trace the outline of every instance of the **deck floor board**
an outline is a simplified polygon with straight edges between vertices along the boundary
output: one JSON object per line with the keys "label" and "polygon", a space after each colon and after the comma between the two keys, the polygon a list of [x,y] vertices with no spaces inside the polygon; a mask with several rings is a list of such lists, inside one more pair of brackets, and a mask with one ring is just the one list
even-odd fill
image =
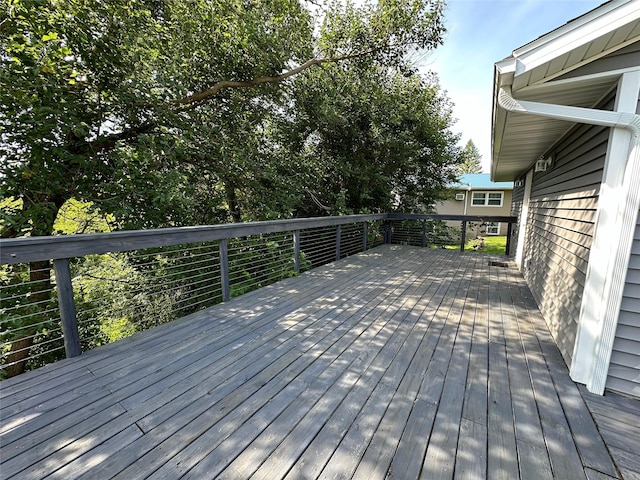
{"label": "deck floor board", "polygon": [[2,478],[165,479],[189,478],[272,479],[360,478],[365,479],[450,479],[493,478],[524,479],[637,478],[639,426],[640,410],[634,401],[613,395],[593,397],[570,381],[567,370],[520,274],[512,267],[489,266],[490,256],[402,246],[382,246],[247,294],[220,305],[0,384],[2,408],[0,473]]}

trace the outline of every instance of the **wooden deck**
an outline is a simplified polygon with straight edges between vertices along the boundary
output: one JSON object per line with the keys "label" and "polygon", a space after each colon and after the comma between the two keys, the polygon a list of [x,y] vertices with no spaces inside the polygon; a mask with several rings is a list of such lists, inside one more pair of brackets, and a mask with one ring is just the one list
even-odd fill
{"label": "wooden deck", "polygon": [[594,395],[587,392],[585,387],[579,386],[584,398],[595,420],[599,430],[612,456],[624,479],[629,480],[640,480],[640,400],[628,398],[612,392],[607,392],[604,396]]}
{"label": "wooden deck", "polygon": [[317,478],[398,479],[482,478],[501,479],[590,479],[621,478],[578,388],[569,378],[566,368],[521,276],[514,268],[488,265],[495,257],[410,247],[384,246],[235,299],[189,317],[1,383],[1,478],[189,479],[313,479]]}

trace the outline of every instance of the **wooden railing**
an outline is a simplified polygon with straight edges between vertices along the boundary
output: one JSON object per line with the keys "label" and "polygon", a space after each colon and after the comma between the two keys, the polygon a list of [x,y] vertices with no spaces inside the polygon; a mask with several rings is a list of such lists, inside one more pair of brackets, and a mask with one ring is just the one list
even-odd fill
{"label": "wooden railing", "polygon": [[[231,254],[237,252],[242,239],[259,237],[259,240],[268,239],[270,235],[279,235],[276,249],[290,249],[291,265],[278,267],[292,270],[292,274],[362,251],[382,243],[402,243],[425,246],[438,244],[439,240],[435,225],[441,225],[446,221],[461,222],[460,245],[464,251],[466,228],[469,223],[499,222],[508,224],[506,254],[510,248],[511,226],[517,219],[513,217],[483,216],[384,214],[373,214],[244,223],[191,227],[45,237],[26,237],[0,241],[0,264],[4,266],[52,261],[55,280],[55,291],[50,295],[57,298],[57,306],[66,356],[73,357],[82,352],[70,260],[91,255],[135,251],[182,245],[191,245],[201,242],[214,242],[218,255],[214,266],[206,267],[209,274],[219,275],[219,293],[221,302],[232,298],[232,288],[240,276],[233,277],[230,265],[230,242],[235,242]],[[3,362],[7,364],[5,352],[18,335],[14,329],[11,340],[3,340]],[[12,320],[4,307],[0,320],[8,324]],[[264,285],[263,281],[248,286],[243,291]],[[257,271],[267,266],[257,262],[252,271]],[[276,279],[287,277],[287,272],[271,276]],[[181,255],[191,254],[192,247],[185,248]],[[244,247],[243,253],[254,251]],[[9,330],[1,325],[3,334]],[[28,292],[23,303],[28,301]]]}

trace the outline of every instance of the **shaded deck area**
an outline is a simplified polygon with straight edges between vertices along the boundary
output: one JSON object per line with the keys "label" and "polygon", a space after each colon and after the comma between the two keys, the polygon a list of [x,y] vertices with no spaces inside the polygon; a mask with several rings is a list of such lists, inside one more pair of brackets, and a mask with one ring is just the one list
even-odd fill
{"label": "shaded deck area", "polygon": [[490,260],[505,261],[484,255],[386,245],[292,278],[155,329],[1,383],[2,410],[0,475],[4,478],[239,479],[393,478],[592,479],[622,478],[578,388],[574,384],[520,274],[513,268],[489,264]]}

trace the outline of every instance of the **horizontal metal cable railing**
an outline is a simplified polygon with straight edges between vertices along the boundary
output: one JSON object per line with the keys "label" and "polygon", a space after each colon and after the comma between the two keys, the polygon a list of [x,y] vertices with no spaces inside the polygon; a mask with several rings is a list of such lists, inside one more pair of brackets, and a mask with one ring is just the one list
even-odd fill
{"label": "horizontal metal cable railing", "polygon": [[[427,215],[404,215],[374,214],[208,226],[47,237],[31,237],[0,241],[0,346],[2,350],[0,378],[17,374],[125,337],[137,332],[162,324],[305,271],[386,243],[422,246],[444,246],[464,242],[467,222],[490,221],[515,222],[514,217],[464,218]],[[466,228],[452,227],[444,223],[447,218]]]}
{"label": "horizontal metal cable railing", "polygon": [[[11,365],[12,359],[29,356],[31,368],[49,363],[65,353],[62,338],[61,321],[55,291],[55,275],[51,270],[48,263],[39,262],[30,268],[27,264],[3,265],[0,271],[0,322],[1,326],[3,363]],[[5,338],[14,339],[9,349]]]}

